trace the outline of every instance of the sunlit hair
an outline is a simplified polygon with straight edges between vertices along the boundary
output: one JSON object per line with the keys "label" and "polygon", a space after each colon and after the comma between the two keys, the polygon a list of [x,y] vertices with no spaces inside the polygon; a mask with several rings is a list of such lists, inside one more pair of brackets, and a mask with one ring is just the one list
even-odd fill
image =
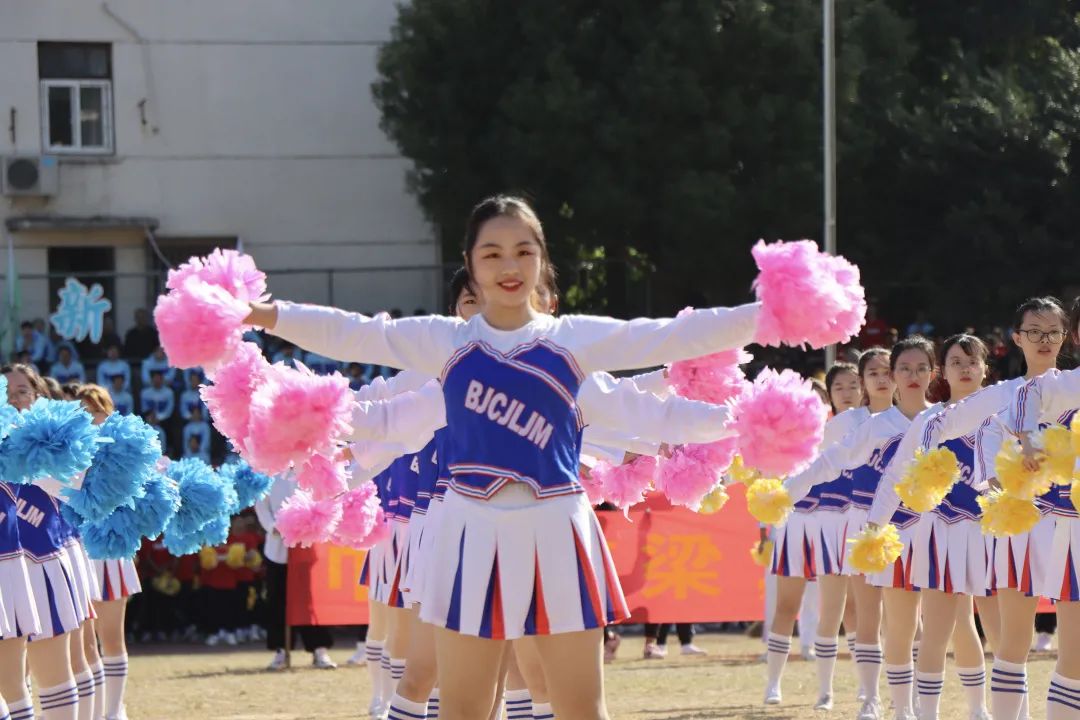
{"label": "sunlit hair", "polygon": [[116,410],[111,397],[106,389],[96,384],[89,383],[80,386],[76,394],[76,399],[83,403],[89,412],[93,413],[102,413],[106,415],[110,415]]}

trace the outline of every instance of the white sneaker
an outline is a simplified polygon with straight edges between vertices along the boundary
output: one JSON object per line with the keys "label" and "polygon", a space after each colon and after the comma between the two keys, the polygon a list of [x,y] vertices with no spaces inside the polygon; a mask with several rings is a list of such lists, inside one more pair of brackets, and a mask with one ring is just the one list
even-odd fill
{"label": "white sneaker", "polygon": [[324,648],[317,648],[313,654],[313,667],[320,669],[333,669],[337,668],[337,664],[330,658],[326,649]]}
{"label": "white sneaker", "polygon": [[875,698],[871,698],[864,702],[857,716],[857,720],[882,720],[882,709],[879,700]]}
{"label": "white sneaker", "polygon": [[766,705],[779,705],[782,701],[782,694],[779,687],[767,687],[765,692],[764,703]]}
{"label": "white sneaker", "polygon": [[379,718],[381,713],[385,715],[383,712],[384,705],[380,697],[373,695],[369,703],[368,712],[369,717],[374,718]]}
{"label": "white sneaker", "polygon": [[282,649],[276,650],[276,652],[272,661],[266,669],[270,671],[279,671],[287,668],[286,652]]}
{"label": "white sneaker", "polygon": [[987,709],[984,708],[973,712],[969,715],[969,720],[992,720],[992,716],[990,714]]}
{"label": "white sneaker", "polygon": [[894,720],[917,720],[917,716],[914,714],[906,710],[896,712],[894,716]]}
{"label": "white sneaker", "polygon": [[351,666],[358,665],[364,665],[366,662],[366,649],[364,643],[358,642],[356,645],[356,649],[352,655],[347,659],[346,664]]}
{"label": "white sneaker", "polygon": [[681,655],[688,656],[699,656],[708,655],[707,651],[691,643],[692,644],[681,645]]}
{"label": "white sneaker", "polygon": [[833,696],[830,694],[820,695],[813,709],[820,711],[831,711],[833,708]]}
{"label": "white sneaker", "polygon": [[1032,647],[1033,652],[1047,652],[1051,650],[1053,637],[1052,634],[1040,632],[1037,635]]}
{"label": "white sneaker", "polygon": [[237,646],[238,642],[236,634],[233,632],[224,632],[223,637],[224,643],[230,646]]}
{"label": "white sneaker", "polygon": [[803,646],[801,649],[801,655],[804,660],[808,661],[816,659],[816,653],[813,646]]}

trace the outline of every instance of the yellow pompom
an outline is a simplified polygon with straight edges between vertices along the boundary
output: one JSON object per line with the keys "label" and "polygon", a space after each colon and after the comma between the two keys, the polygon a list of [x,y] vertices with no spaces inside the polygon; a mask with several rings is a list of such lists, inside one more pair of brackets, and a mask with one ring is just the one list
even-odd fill
{"label": "yellow pompom", "polygon": [[697,513],[704,514],[712,514],[721,510],[729,500],[729,496],[724,486],[718,484],[715,488],[708,493],[702,500]]}
{"label": "yellow pompom", "polygon": [[253,549],[247,555],[245,564],[248,569],[253,570],[257,570],[261,567],[263,559],[259,551]]}
{"label": "yellow pompom", "polygon": [[225,562],[227,566],[234,569],[238,569],[244,567],[245,562],[246,548],[242,543],[232,543],[227,549]]}
{"label": "yellow pompom", "polygon": [[1052,484],[1071,484],[1076,462],[1076,454],[1073,449],[1072,431],[1060,425],[1052,425],[1032,435],[1032,444],[1042,450],[1045,454],[1038,472]]}
{"label": "yellow pompom", "polygon": [[199,551],[199,556],[200,566],[205,570],[211,570],[217,567],[218,563],[218,555],[217,551],[214,547],[206,546]]}
{"label": "yellow pompom", "polygon": [[904,547],[896,527],[891,524],[880,527],[866,527],[855,537],[847,541],[850,545],[848,553],[848,561],[852,568],[863,574],[868,574],[882,572],[893,564],[900,556]]}
{"label": "yellow pompom", "polygon": [[763,543],[755,543],[751,546],[750,551],[751,557],[756,564],[762,567],[766,567],[770,564],[774,548],[774,544],[772,540],[767,540]]}
{"label": "yellow pompom", "polygon": [[732,482],[744,484],[748,486],[761,477],[760,473],[756,470],[745,465],[740,455],[736,454],[732,462],[727,471],[728,476]]}
{"label": "yellow pompom", "polygon": [[167,571],[164,571],[150,582],[153,588],[163,595],[171,597],[177,595],[181,589],[181,583],[176,577]]}
{"label": "yellow pompom", "polygon": [[995,459],[995,469],[998,481],[1006,493],[1017,499],[1031,500],[1050,491],[1051,483],[1048,476],[1041,472],[1032,473],[1024,468],[1021,446],[1016,439],[1008,438],[1003,443]]}
{"label": "yellow pompom", "polygon": [[1028,532],[1036,525],[1040,518],[1040,512],[1031,499],[1016,496],[1011,493],[993,489],[989,494],[977,498],[982,514],[981,525],[983,532],[995,537],[1007,537]]}
{"label": "yellow pompom", "polygon": [[1070,487],[1070,497],[1074,508],[1080,512],[1080,505],[1078,505],[1078,499],[1080,499],[1080,480],[1074,480]]}
{"label": "yellow pompom", "polygon": [[788,492],[779,479],[761,478],[752,483],[746,491],[747,507],[752,516],[761,523],[772,525],[780,524],[786,519],[794,506]]}
{"label": "yellow pompom", "polygon": [[1072,444],[1074,454],[1080,455],[1080,414],[1076,414],[1073,418],[1070,424],[1070,428]]}
{"label": "yellow pompom", "polygon": [[897,493],[904,504],[913,511],[921,513],[930,511],[940,505],[959,477],[959,469],[955,454],[947,448],[940,447],[929,451],[920,450],[896,487]]}

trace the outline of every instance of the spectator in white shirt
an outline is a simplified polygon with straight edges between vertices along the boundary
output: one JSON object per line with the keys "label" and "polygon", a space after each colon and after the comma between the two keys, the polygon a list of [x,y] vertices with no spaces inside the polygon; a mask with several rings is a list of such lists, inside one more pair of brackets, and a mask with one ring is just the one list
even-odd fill
{"label": "spectator in white shirt", "polygon": [[46,337],[34,330],[33,324],[27,320],[20,324],[20,334],[15,340],[15,353],[28,352],[31,363],[38,367],[47,367],[47,349],[48,342]]}
{"label": "spectator in white shirt", "polygon": [[153,412],[160,423],[167,422],[171,417],[175,408],[175,395],[172,389],[164,385],[164,374],[159,371],[154,371],[151,375],[151,386],[143,389],[140,395],[140,410],[143,415]]}
{"label": "spectator in white shirt", "polygon": [[[190,450],[195,446],[197,456],[209,462],[211,442],[211,432],[210,425],[203,419],[202,408],[197,406],[191,411],[191,419],[184,425],[182,438],[185,451],[185,457],[189,455]],[[191,439],[198,439],[199,443],[193,447]]]}
{"label": "spectator in white shirt", "polygon": [[113,377],[113,382],[109,390],[116,412],[122,415],[128,415],[132,413],[134,409],[134,401],[131,393],[126,390],[123,385],[124,381],[122,375],[117,375]]}
{"label": "spectator in white shirt", "polygon": [[73,359],[71,351],[68,346],[64,345],[58,349],[58,361],[51,366],[49,374],[59,382],[63,384],[74,381],[81,383],[85,383],[86,379],[85,370],[82,364],[78,361]]}
{"label": "spectator in white shirt", "polygon": [[97,384],[110,388],[114,387],[113,378],[119,376],[123,378],[123,389],[127,391],[131,390],[131,370],[129,364],[120,358],[120,346],[111,343],[107,350],[107,357],[99,363],[97,373]]}
{"label": "spectator in white shirt", "polygon": [[180,397],[179,412],[182,419],[187,421],[192,419],[192,411],[197,408],[202,411],[201,415],[205,418],[205,407],[200,394],[199,389],[201,382],[198,374],[188,372],[187,376],[188,380],[188,388],[184,390]]}
{"label": "spectator in white shirt", "polygon": [[176,374],[176,369],[171,367],[162,347],[158,346],[153,353],[142,362],[142,366],[141,375],[144,387],[151,385],[151,374],[156,371],[163,373],[164,384],[170,386],[173,384]]}

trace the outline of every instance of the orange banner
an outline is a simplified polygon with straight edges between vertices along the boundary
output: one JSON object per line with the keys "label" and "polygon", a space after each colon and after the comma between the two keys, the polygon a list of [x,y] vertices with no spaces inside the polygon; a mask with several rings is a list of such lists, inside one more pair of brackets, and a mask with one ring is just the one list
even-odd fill
{"label": "orange banner", "polygon": [[[598,512],[634,622],[712,622],[762,619],[764,611],[764,570],[751,561],[749,550],[758,537],[757,524],[747,512],[742,485],[730,488],[731,499],[721,512],[703,516],[682,508],[673,508],[663,500],[651,498],[629,514],[629,521],[619,512]],[[367,623],[367,588],[358,584],[365,553],[335,546],[317,545],[310,548],[293,548],[289,555],[287,622],[291,625],[351,625]]]}
{"label": "orange banner", "polygon": [[753,563],[749,550],[758,537],[758,526],[746,509],[744,488],[739,485],[729,488],[731,499],[720,512],[710,515],[701,515],[682,508],[674,508],[660,500],[648,500],[644,509],[630,511],[628,520],[619,512],[598,512],[632,615],[631,622],[707,622],[760,620],[764,614],[764,569]]}
{"label": "orange banner", "polygon": [[288,565],[286,621],[287,625],[360,625],[368,623],[368,587],[360,584],[359,580],[366,555],[365,551],[324,544],[306,548],[293,548],[289,550]]}

